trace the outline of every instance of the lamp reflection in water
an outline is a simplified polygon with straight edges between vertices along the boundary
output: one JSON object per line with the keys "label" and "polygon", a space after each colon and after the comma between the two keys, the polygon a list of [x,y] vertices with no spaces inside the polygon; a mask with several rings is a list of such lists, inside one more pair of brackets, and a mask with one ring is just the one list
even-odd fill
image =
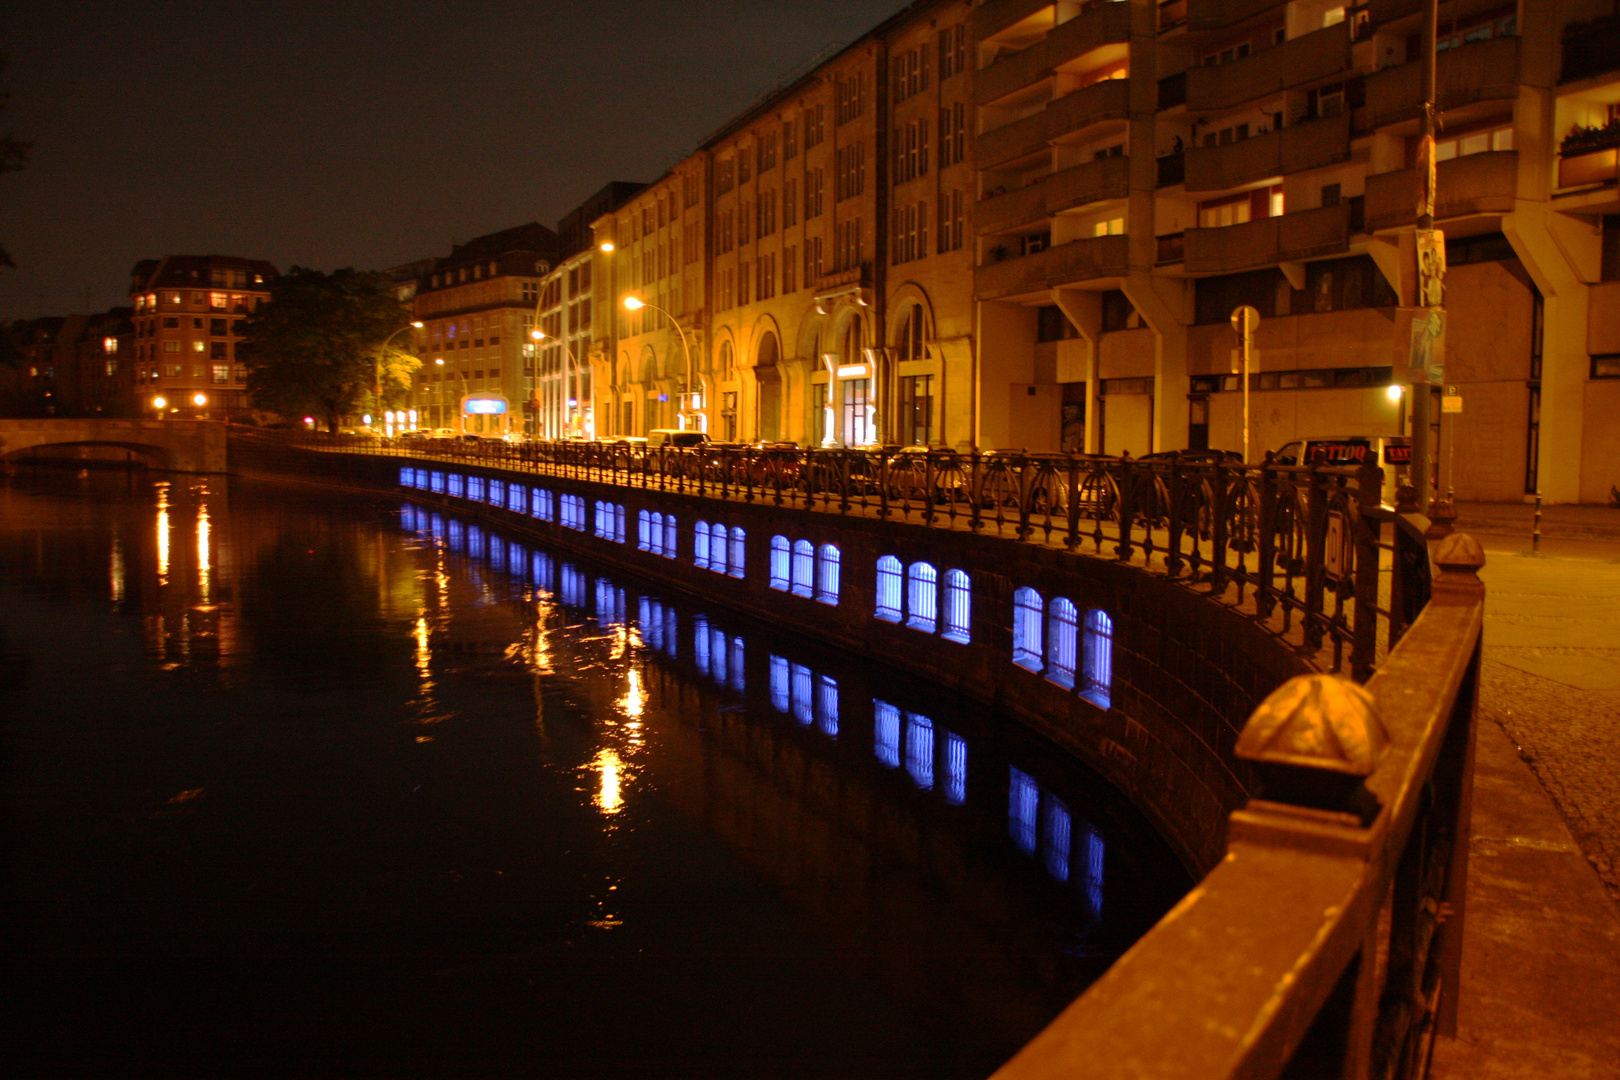
{"label": "lamp reflection in water", "polygon": [[197,542],[199,602],[205,607],[210,604],[211,580],[211,531],[210,520],[206,502],[199,498],[197,526],[196,530]]}
{"label": "lamp reflection in water", "polygon": [[112,542],[109,571],[110,585],[110,597],[113,602],[120,602],[124,600],[126,583],[126,566],[121,536],[114,535]]}
{"label": "lamp reflection in water", "polygon": [[625,764],[613,748],[602,748],[588,767],[599,772],[599,789],[592,802],[604,813],[610,815],[618,813],[624,806],[622,787],[627,771]]}
{"label": "lamp reflection in water", "polygon": [[157,497],[157,528],[158,582],[160,586],[167,584],[170,564],[170,528],[168,494],[168,482],[160,482],[155,485]]}

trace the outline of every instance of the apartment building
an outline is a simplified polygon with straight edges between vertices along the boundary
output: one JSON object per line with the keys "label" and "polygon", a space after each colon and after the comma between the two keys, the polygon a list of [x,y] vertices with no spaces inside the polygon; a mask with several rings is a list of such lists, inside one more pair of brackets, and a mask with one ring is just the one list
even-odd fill
{"label": "apartment building", "polygon": [[[1422,9],[1419,0],[1381,0],[1358,6],[1323,0],[1194,0],[1048,5],[995,0],[977,7],[971,24],[978,55],[978,295],[985,405],[979,444],[1133,454],[1190,446],[1241,449],[1241,398],[1230,313],[1241,304],[1261,312],[1251,384],[1251,458],[1300,435],[1398,433],[1410,424],[1408,357],[1418,301],[1413,227],[1417,219]],[[1448,239],[1446,378],[1465,404],[1445,421],[1442,483],[1462,498],[1516,499],[1536,490],[1561,501],[1606,497],[1620,452],[1614,428],[1613,317],[1604,315],[1613,236],[1617,34],[1601,30],[1603,5],[1453,1],[1441,4],[1437,67],[1436,222]],[[1572,71],[1566,42],[1582,43]]]}
{"label": "apartment building", "polygon": [[412,405],[422,426],[488,434],[532,430],[535,415],[532,329],[542,279],[552,271],[557,255],[557,234],[539,223],[528,223],[455,245],[420,281],[415,297],[415,317],[423,324],[415,337],[423,363],[412,390]]}
{"label": "apartment building", "polygon": [[[529,430],[549,438],[594,438],[597,430],[592,391],[592,373],[588,363],[595,303],[594,273],[598,251],[590,246],[569,256],[541,280],[536,311],[525,316],[524,366],[526,390],[531,390],[534,409]],[[536,339],[530,331],[538,324],[543,337]]]}
{"label": "apartment building", "polygon": [[139,407],[134,394],[134,367],[129,358],[133,355],[134,327],[131,308],[118,307],[96,315],[69,315],[17,321],[3,330],[17,362],[0,364],[0,406],[8,416],[128,417],[137,415]]}
{"label": "apartment building", "polygon": [[131,272],[130,293],[134,328],[132,393],[140,409],[186,418],[245,419],[253,414],[246,390],[247,366],[237,361],[236,348],[242,337],[241,321],[269,296],[269,284],[278,274],[270,262],[231,256],[171,256],[138,262]]}

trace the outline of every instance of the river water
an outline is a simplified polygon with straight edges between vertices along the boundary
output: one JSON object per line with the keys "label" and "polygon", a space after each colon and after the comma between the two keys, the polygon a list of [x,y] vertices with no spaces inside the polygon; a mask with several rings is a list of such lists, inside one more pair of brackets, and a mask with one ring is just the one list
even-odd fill
{"label": "river water", "polygon": [[0,481],[0,731],[5,800],[4,986],[11,1074],[93,1076],[984,1077],[1048,1022],[1191,885],[1173,857],[1115,791],[1022,728],[910,678],[699,604],[618,571],[396,500],[155,474],[35,468]]}

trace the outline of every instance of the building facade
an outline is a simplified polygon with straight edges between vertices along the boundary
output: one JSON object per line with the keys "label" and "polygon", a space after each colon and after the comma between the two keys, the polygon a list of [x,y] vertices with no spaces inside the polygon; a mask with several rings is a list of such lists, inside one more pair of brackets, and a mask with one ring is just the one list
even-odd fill
{"label": "building facade", "polygon": [[529,335],[540,296],[541,280],[554,269],[557,249],[556,233],[540,224],[531,223],[480,237],[456,246],[419,281],[414,299],[416,319],[422,324],[414,336],[422,363],[412,390],[411,408],[416,409],[420,426],[490,434],[533,430],[535,412],[532,340]]}
{"label": "building facade", "polygon": [[131,273],[130,291],[134,330],[132,391],[135,403],[145,414],[214,419],[248,419],[253,414],[246,390],[247,368],[235,357],[243,319],[269,297],[269,284],[278,274],[270,262],[231,256],[172,256],[139,262]]}

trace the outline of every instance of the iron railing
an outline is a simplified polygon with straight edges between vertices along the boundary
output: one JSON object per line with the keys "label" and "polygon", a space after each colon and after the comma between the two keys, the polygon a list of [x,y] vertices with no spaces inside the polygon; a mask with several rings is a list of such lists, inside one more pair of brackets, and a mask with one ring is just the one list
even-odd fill
{"label": "iron railing", "polygon": [[959,454],[947,451],[807,449],[735,446],[684,448],[573,440],[520,442],[475,438],[433,440],[297,434],[291,440],[309,449],[435,460],[574,480],[977,532],[1140,564],[1234,607],[1306,653],[1322,653],[1322,667],[1366,680],[1427,600],[1427,560],[1421,557],[1424,519],[1381,505],[1382,472],[1373,462],[1360,467],[1245,465],[1199,453],[1134,459],[1072,454]]}

